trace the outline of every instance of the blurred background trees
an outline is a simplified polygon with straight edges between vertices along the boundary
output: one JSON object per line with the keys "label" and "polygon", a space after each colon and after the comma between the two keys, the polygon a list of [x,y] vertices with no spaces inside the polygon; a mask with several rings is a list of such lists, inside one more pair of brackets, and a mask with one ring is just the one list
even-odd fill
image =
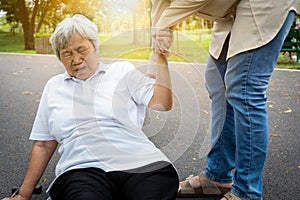
{"label": "blurred background trees", "polygon": [[35,50],[34,41],[34,34],[37,33],[43,34],[44,33],[51,33],[59,21],[69,15],[72,15],[76,13],[80,13],[85,15],[97,23],[101,32],[111,33],[112,32],[131,29],[135,29],[140,24],[149,23],[150,1],[148,0],[138,0],[140,1],[132,0],[0,0],[0,9],[5,15],[6,23],[10,24],[10,30],[13,34],[21,28],[24,35],[25,50]]}
{"label": "blurred background trees", "polygon": [[[104,34],[110,35],[126,31],[132,31],[134,44],[139,43],[139,29],[149,28],[151,23],[150,18],[151,4],[150,0],[0,0],[0,10],[2,14],[0,17],[0,24],[5,24],[9,26],[9,31],[13,34],[16,32],[22,32],[24,35],[24,44],[25,50],[35,50],[34,35],[51,34],[57,23],[67,16],[72,15],[76,13],[80,13],[85,15],[94,21],[98,26],[101,33]],[[181,30],[189,30],[197,28],[210,28],[212,24],[206,20],[198,20],[193,16],[186,21],[179,24],[178,29]]]}

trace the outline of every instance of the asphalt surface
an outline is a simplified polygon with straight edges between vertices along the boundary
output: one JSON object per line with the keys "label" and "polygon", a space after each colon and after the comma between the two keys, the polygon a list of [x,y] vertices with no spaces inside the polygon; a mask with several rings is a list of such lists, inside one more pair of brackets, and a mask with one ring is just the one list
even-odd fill
{"label": "asphalt surface", "polygon": [[[28,139],[37,109],[42,90],[47,80],[54,75],[64,71],[63,67],[54,56],[8,54],[0,53],[0,158],[1,162],[0,169],[0,198],[10,195],[12,187],[18,187],[24,178],[32,144]],[[205,168],[205,155],[209,149],[209,136],[208,132],[209,120],[209,101],[203,79],[205,66],[199,64],[195,65],[178,63],[170,63],[171,72],[175,97],[173,110],[166,113],[148,111],[144,129],[146,133],[155,144],[162,149],[173,162],[178,171],[181,180],[191,174],[196,174]],[[299,148],[300,140],[299,134],[300,130],[300,71],[284,70],[275,70],[270,82],[268,93],[269,136],[269,151],[265,168],[263,175],[264,199],[271,200],[300,200],[299,182],[300,178],[300,152]],[[45,191],[54,177],[55,165],[59,157],[55,154],[39,183],[43,186],[43,194],[33,195],[31,199],[47,199]],[[133,62],[139,67],[144,66],[146,62],[140,61]],[[216,200],[219,198],[196,198],[203,200]]]}

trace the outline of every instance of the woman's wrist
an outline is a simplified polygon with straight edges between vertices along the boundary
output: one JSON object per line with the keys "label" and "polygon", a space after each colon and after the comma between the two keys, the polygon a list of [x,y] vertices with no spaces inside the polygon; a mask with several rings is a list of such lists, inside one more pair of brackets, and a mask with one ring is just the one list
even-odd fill
{"label": "woman's wrist", "polygon": [[15,195],[17,196],[21,199],[25,200],[29,200],[31,195],[30,193],[25,191],[21,188],[17,194]]}

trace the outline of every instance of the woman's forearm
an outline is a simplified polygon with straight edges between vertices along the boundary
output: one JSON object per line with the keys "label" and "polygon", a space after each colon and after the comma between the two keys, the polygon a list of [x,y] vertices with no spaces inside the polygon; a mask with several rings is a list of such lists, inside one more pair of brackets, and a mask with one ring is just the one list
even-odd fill
{"label": "woman's forearm", "polygon": [[26,175],[21,187],[18,195],[20,195],[25,199],[29,199],[36,185],[45,171],[46,167],[57,147],[57,142],[55,141],[34,141],[32,149],[29,163]]}
{"label": "woman's forearm", "polygon": [[172,87],[170,77],[170,73],[169,73],[167,57],[165,55],[154,53],[152,62],[154,62],[156,66],[156,80],[154,88],[154,93],[152,99],[150,100],[149,107],[156,110],[162,111],[166,111],[172,109],[173,101]]}

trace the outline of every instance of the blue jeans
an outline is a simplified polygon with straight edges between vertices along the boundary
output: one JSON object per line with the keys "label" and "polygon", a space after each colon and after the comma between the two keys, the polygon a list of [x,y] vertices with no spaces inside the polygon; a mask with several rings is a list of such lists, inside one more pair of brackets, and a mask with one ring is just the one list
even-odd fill
{"label": "blue jeans", "polygon": [[229,183],[233,182],[232,192],[240,198],[250,200],[262,199],[262,173],[265,163],[268,145],[268,127],[266,105],[266,93],[270,77],[275,67],[282,44],[290,29],[295,15],[294,12],[290,12],[285,22],[277,36],[270,42],[262,47],[241,53],[233,57],[226,61],[228,39],[218,60],[211,57],[209,57],[205,75],[206,81],[206,86],[211,99],[211,126],[210,131],[212,135],[212,148],[207,157],[207,166],[204,172],[207,177],[217,182],[224,183]]}

